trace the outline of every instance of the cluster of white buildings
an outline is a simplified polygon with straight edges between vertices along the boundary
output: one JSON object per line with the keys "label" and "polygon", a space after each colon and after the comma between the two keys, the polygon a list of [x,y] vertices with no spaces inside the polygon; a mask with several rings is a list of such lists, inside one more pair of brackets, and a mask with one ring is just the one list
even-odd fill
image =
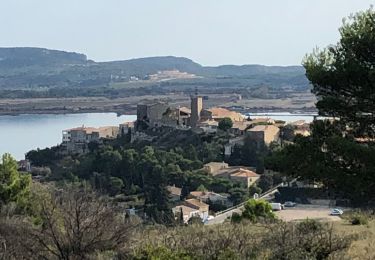
{"label": "cluster of white buildings", "polygon": [[113,139],[119,136],[127,134],[134,126],[134,122],[126,122],[117,126],[107,126],[95,128],[93,127],[86,127],[84,126],[63,130],[62,135],[62,146],[65,152],[69,154],[71,153],[82,154],[89,152],[89,143],[95,143],[99,144],[102,143],[103,139]]}

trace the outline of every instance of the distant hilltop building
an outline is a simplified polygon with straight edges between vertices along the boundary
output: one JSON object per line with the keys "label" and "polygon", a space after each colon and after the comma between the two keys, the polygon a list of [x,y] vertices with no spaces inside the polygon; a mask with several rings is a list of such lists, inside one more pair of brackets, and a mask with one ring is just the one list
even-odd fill
{"label": "distant hilltop building", "polygon": [[157,102],[150,104],[141,104],[137,105],[137,121],[138,123],[142,122],[147,124],[148,126],[155,127],[161,126],[182,127],[189,127],[189,122],[191,111],[190,109],[185,107],[171,108],[167,103],[161,102]]}
{"label": "distant hilltop building", "polygon": [[186,79],[197,78],[199,77],[194,74],[191,74],[186,72],[182,72],[178,70],[174,69],[176,70],[169,70],[159,71],[155,74],[153,74],[148,76],[148,80],[155,81],[163,81],[175,79]]}
{"label": "distant hilltop building", "polygon": [[137,105],[137,120],[138,122],[142,121],[146,122],[150,125],[153,126],[157,126],[158,123],[162,121],[163,115],[169,107],[167,103],[161,102],[155,102],[157,103],[147,104],[141,104]]}
{"label": "distant hilltop building", "polygon": [[196,90],[194,95],[191,96],[191,105],[190,109],[186,107],[180,107],[176,108],[170,107],[166,102],[158,102],[150,104],[139,104],[137,107],[137,121],[139,125],[144,124],[151,127],[167,126],[184,129],[193,128],[200,128],[205,131],[217,131],[217,126],[219,121],[225,118],[229,118],[234,122],[240,122],[244,121],[244,117],[239,113],[223,108],[217,107],[206,109],[204,109],[203,97],[199,95]]}

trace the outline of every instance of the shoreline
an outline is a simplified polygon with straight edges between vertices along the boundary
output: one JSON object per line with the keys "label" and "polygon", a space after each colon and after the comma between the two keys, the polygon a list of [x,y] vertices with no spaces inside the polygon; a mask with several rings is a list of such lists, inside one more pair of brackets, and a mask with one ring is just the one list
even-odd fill
{"label": "shoreline", "polygon": [[[160,101],[168,102],[172,106],[176,107],[181,106],[190,106],[190,97],[183,95],[178,95],[172,94],[170,95],[154,95],[117,98],[110,99],[105,97],[87,97],[65,98],[39,98],[17,99],[0,99],[0,115],[15,116],[25,114],[67,114],[90,113],[115,113],[119,115],[127,115],[136,114],[138,104]],[[274,112],[305,113],[316,113],[315,101],[309,97],[293,97],[285,99],[249,99],[235,100],[230,96],[219,94],[215,94],[205,101],[204,107],[223,107],[243,114],[250,113],[270,113]]]}
{"label": "shoreline", "polygon": [[[102,113],[114,113],[118,116],[125,115],[136,115],[137,111],[133,109],[125,111],[121,110],[111,109],[100,109],[96,110],[90,109],[83,109],[81,110],[29,110],[9,111],[3,112],[5,111],[0,111],[0,116],[10,116],[33,115],[54,115],[77,114],[84,114],[91,113],[89,114]],[[251,109],[235,110],[243,115],[254,114],[259,114],[259,116],[286,116],[290,115],[311,116],[317,116],[317,110],[304,110],[298,109],[278,108],[280,109],[274,108],[276,109]]]}
{"label": "shoreline", "polygon": [[24,110],[26,111],[8,112],[4,112],[0,111],[0,116],[15,116],[13,117],[24,115],[56,115],[77,114],[84,114],[91,113],[89,114],[104,113],[114,113],[118,115],[116,116],[127,115],[135,115],[137,111],[122,111],[120,112],[116,110],[94,110],[96,111],[90,110],[72,110],[67,111],[67,110],[62,111],[54,110],[56,111],[44,110],[34,110],[28,111]]}

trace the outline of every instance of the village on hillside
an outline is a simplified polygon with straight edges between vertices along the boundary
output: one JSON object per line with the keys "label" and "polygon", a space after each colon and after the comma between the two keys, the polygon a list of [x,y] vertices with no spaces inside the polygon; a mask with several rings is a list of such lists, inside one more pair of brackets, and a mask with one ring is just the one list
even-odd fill
{"label": "village on hillside", "polygon": [[[66,155],[73,154],[84,154],[89,152],[93,145],[97,145],[109,140],[121,137],[127,137],[131,143],[144,141],[151,142],[164,132],[172,131],[192,131],[197,134],[207,134],[214,135],[219,132],[226,132],[229,137],[223,147],[223,153],[225,160],[231,158],[237,147],[244,145],[246,139],[251,140],[257,149],[272,146],[291,143],[296,135],[308,136],[310,132],[310,124],[302,120],[287,123],[280,120],[275,120],[269,117],[255,118],[246,117],[240,113],[219,107],[206,108],[204,104],[204,98],[196,93],[191,96],[191,107],[170,107],[168,103],[162,102],[139,104],[137,108],[137,120],[133,122],[125,122],[117,126],[107,126],[96,128],[84,126],[63,130],[62,134],[61,153]],[[200,217],[204,223],[213,218],[211,214],[216,214],[221,210],[237,206],[227,193],[219,193],[204,189],[189,191],[187,195],[183,188],[174,184],[167,187],[173,206],[172,210],[175,215],[181,215],[185,224],[193,217]],[[233,166],[229,163],[222,161],[210,161],[203,165],[202,171],[214,178],[225,179],[232,182],[240,184],[247,189],[257,186],[261,176],[265,173],[273,177],[274,172],[265,168],[260,172],[256,167],[237,165]],[[31,167],[29,161],[20,161],[20,169],[37,172],[41,170],[36,167]],[[129,207],[126,211],[130,214],[136,214],[137,210]],[[270,186],[280,185],[285,180],[279,179]],[[33,177],[39,180],[42,176],[37,175]],[[304,183],[299,183],[297,187],[303,187]],[[228,125],[223,125],[224,121]],[[214,205],[211,209],[209,205]]]}

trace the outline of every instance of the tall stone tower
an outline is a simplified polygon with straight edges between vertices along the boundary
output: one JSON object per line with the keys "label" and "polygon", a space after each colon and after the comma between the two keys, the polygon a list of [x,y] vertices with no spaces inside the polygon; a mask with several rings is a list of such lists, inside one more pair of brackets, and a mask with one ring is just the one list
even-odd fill
{"label": "tall stone tower", "polygon": [[198,91],[196,87],[196,89],[195,94],[191,96],[191,111],[190,124],[192,128],[198,127],[197,126],[200,120],[200,115],[203,108],[203,101],[202,97],[198,95]]}

